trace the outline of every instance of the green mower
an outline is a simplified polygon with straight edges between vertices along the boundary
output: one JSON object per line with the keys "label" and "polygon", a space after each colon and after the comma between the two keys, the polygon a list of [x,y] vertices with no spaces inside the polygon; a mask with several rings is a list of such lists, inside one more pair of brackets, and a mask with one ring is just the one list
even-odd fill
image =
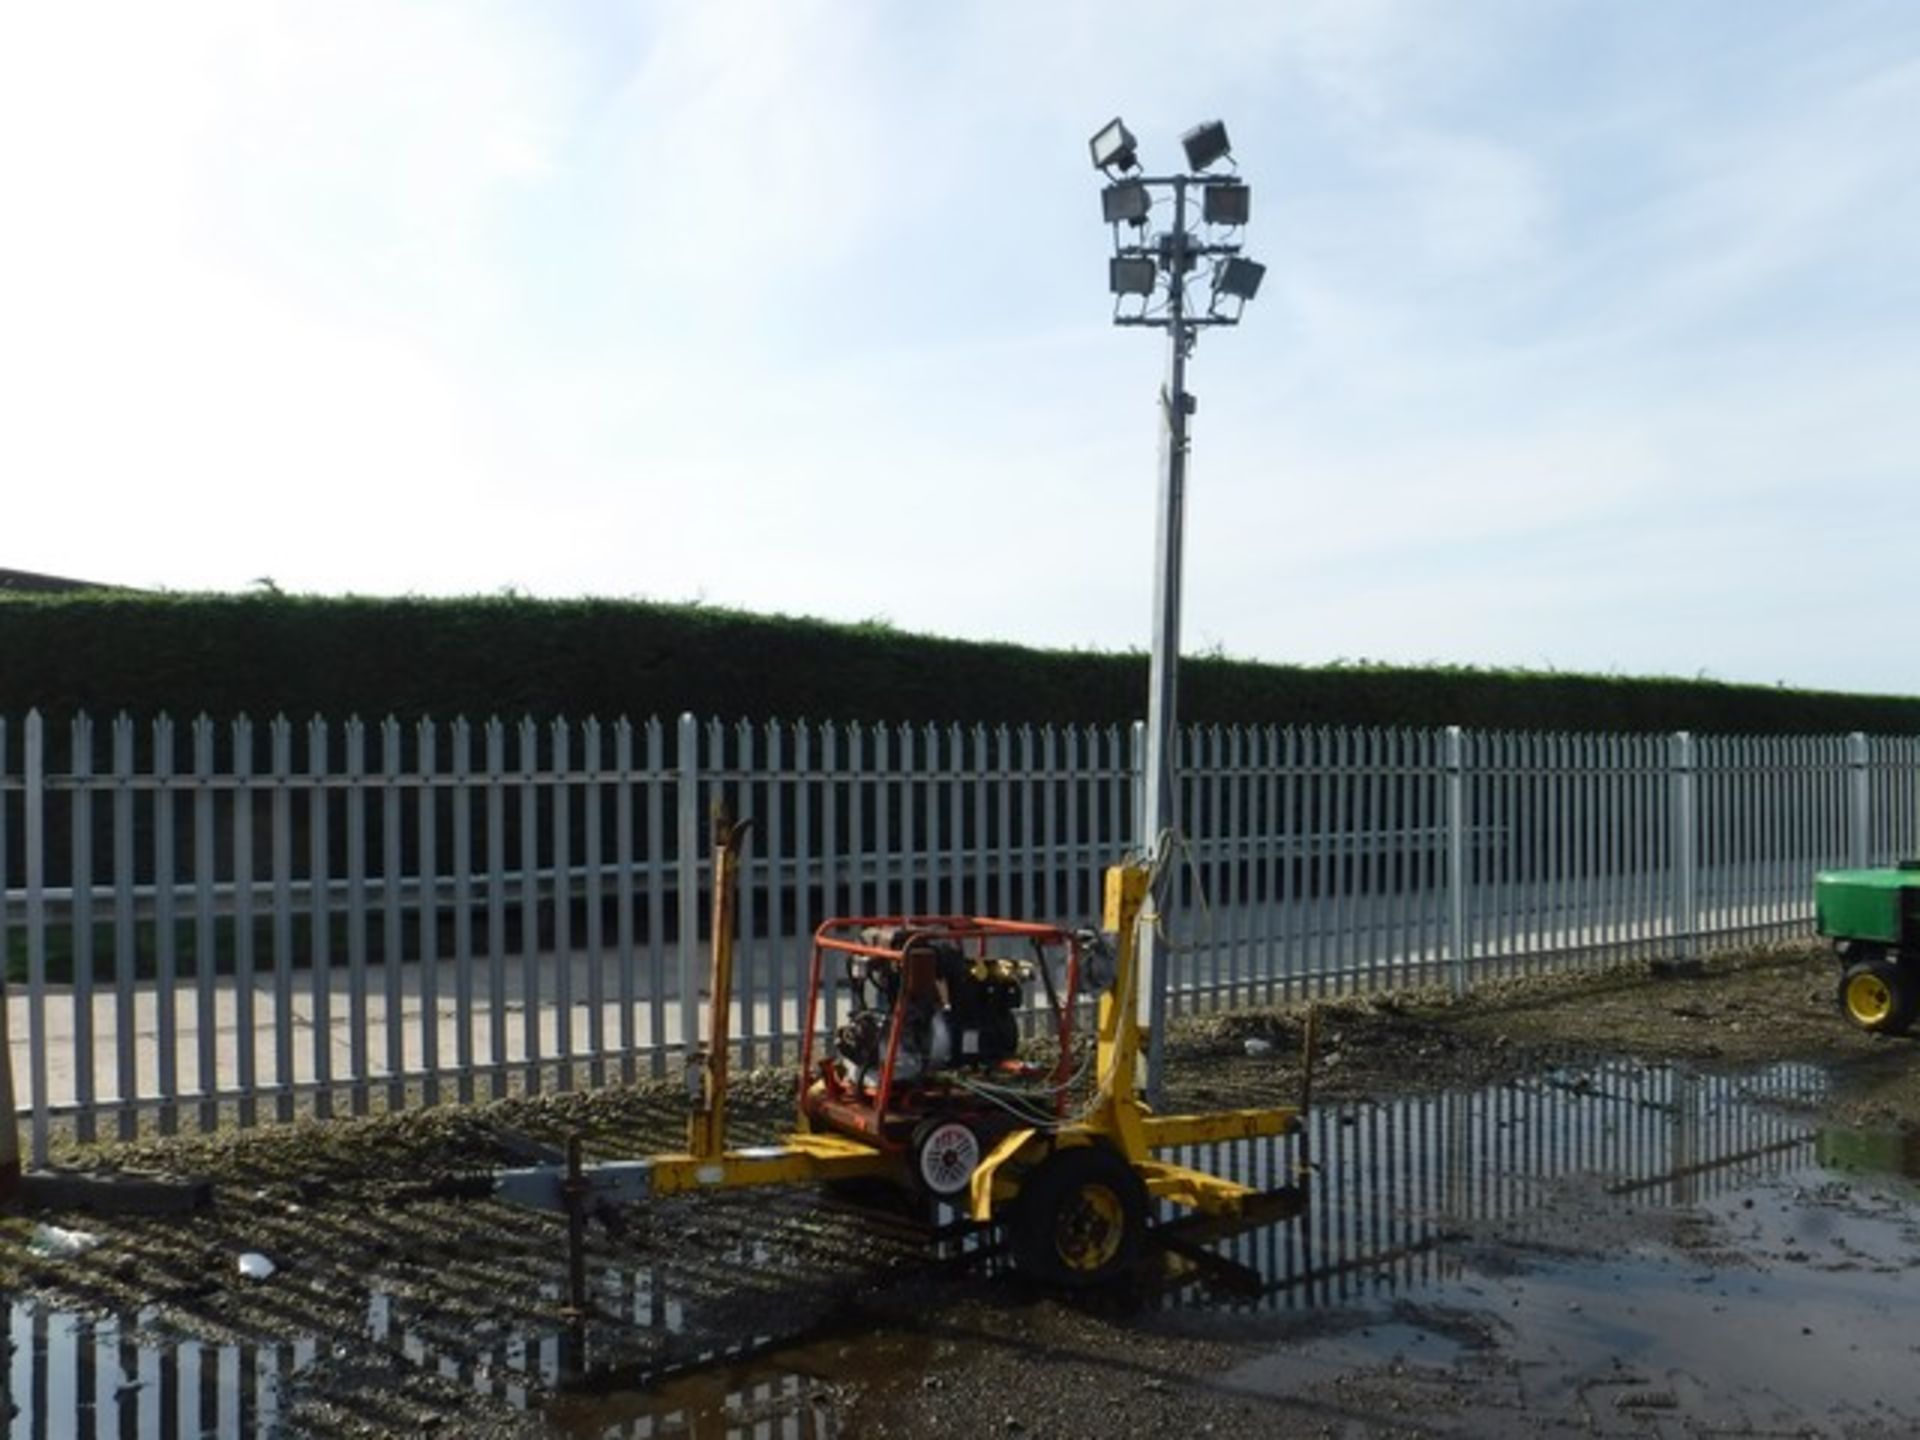
{"label": "green mower", "polygon": [[1920,859],[1908,859],[1891,868],[1829,871],[1815,876],[1816,926],[1819,934],[1833,941],[1842,969],[1839,992],[1840,1008],[1855,1025],[1870,1032],[1892,1035],[1906,1033],[1920,1016]]}

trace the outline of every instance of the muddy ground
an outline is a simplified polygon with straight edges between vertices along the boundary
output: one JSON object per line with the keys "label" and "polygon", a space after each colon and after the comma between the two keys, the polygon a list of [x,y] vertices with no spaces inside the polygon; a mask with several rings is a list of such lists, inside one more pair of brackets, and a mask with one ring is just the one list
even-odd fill
{"label": "muddy ground", "polygon": [[[1086,1302],[1038,1294],[951,1247],[933,1259],[922,1232],[807,1191],[654,1202],[617,1234],[590,1234],[596,1314],[582,1326],[565,1317],[564,1225],[471,1196],[468,1179],[582,1135],[589,1158],[631,1156],[681,1143],[685,1104],[678,1084],[647,1085],[365,1120],[96,1149],[71,1158],[79,1166],[203,1175],[216,1182],[213,1209],[187,1217],[0,1216],[0,1292],[66,1311],[135,1316],[139,1335],[212,1346],[292,1343],[272,1415],[277,1434],[336,1436],[710,1433],[717,1405],[746,1422],[764,1404],[796,1435],[1109,1435],[1121,1431],[1233,1435],[1692,1433],[1687,1396],[1645,1386],[1606,1397],[1543,1391],[1521,1356],[1488,1340],[1484,1314],[1409,1297],[1396,1303],[1409,1342],[1447,1349],[1448,1365],[1414,1366],[1369,1344],[1326,1348],[1347,1329],[1370,1338],[1381,1317],[1333,1308],[1289,1314],[1167,1309],[1131,1292]],[[1920,1132],[1920,1049],[1853,1031],[1835,1013],[1833,960],[1824,952],[1785,950],[1713,961],[1692,975],[1652,975],[1642,966],[1595,974],[1486,982],[1463,1000],[1429,990],[1322,1004],[1315,1102],[1328,1106],[1487,1086],[1606,1060],[1633,1059],[1733,1074],[1788,1061],[1818,1065],[1830,1082],[1806,1102],[1822,1120],[1885,1132]],[[1173,1109],[1283,1102],[1298,1094],[1301,1007],[1197,1018],[1169,1040]],[[791,1078],[764,1071],[735,1089],[735,1140],[772,1136],[788,1120]],[[1653,1211],[1637,1221],[1673,1253],[1710,1255],[1727,1237]],[[96,1234],[99,1246],[71,1259],[36,1258],[25,1242],[43,1219]],[[1602,1254],[1626,1242],[1576,1202],[1558,1254]],[[1908,1433],[1850,1413],[1771,1433]],[[753,1388],[766,1342],[780,1342],[782,1386]],[[273,1277],[251,1281],[237,1267],[247,1252],[270,1258]],[[1304,1365],[1276,1384],[1271,1358],[1292,1346]],[[566,1379],[583,1366],[600,1378],[582,1388]]]}

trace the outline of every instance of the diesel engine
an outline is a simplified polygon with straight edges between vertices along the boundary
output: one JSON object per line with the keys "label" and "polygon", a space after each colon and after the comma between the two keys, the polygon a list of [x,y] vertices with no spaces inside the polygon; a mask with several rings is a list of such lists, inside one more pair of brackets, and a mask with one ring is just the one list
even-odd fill
{"label": "diesel engine", "polygon": [[851,1014],[835,1033],[835,1051],[845,1080],[866,1087],[877,1083],[897,1013],[902,1021],[894,1074],[895,1083],[922,1080],[938,1072],[990,1066],[1016,1056],[1020,1041],[1017,1017],[1035,966],[1025,960],[966,954],[957,942],[916,939],[903,929],[864,932],[861,940],[878,948],[900,950],[900,959],[849,955],[845,977],[852,1000]]}

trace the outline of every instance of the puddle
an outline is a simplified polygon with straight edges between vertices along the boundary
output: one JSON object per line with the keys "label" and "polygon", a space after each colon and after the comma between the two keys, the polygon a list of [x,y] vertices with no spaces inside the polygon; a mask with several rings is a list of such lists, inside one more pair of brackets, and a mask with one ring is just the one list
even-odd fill
{"label": "puddle", "polygon": [[[1346,1304],[1436,1284],[1460,1274],[1476,1239],[1506,1246],[1576,1244],[1588,1250],[1659,1238],[1667,1215],[1768,1177],[1816,1166],[1816,1133],[1796,1111],[1825,1094],[1826,1078],[1815,1066],[1781,1066],[1746,1076],[1706,1076],[1678,1068],[1622,1065],[1553,1073],[1484,1090],[1323,1109],[1311,1119],[1306,1139],[1314,1174],[1313,1204],[1303,1219],[1236,1237],[1216,1249],[1260,1276],[1266,1293],[1240,1308],[1276,1310]],[[1180,1161],[1262,1187],[1285,1183],[1296,1154],[1285,1141],[1173,1151]],[[1182,1292],[1164,1303],[1213,1306],[1211,1296]]]}
{"label": "puddle", "polygon": [[778,1435],[784,1440],[828,1440],[838,1434],[828,1400],[835,1387],[850,1383],[873,1384],[876,1375],[911,1384],[929,1368],[934,1348],[927,1337],[907,1331],[825,1338],[783,1346],[766,1354],[666,1380],[643,1390],[597,1387],[594,1391],[563,1394],[547,1403],[546,1416],[558,1434],[596,1437],[711,1436],[757,1437]]}
{"label": "puddle", "polygon": [[1289,1393],[1310,1383],[1329,1381],[1354,1370],[1381,1366],[1446,1368],[1455,1364],[1471,1349],[1471,1341],[1455,1332],[1439,1318],[1430,1319],[1414,1307],[1405,1307],[1382,1318],[1364,1314],[1348,1317],[1348,1323],[1321,1327],[1319,1333],[1294,1339],[1285,1350],[1228,1371],[1222,1383],[1253,1393]]}
{"label": "puddle", "polygon": [[313,1359],[315,1345],[306,1339],[278,1345],[222,1346],[189,1339],[163,1339],[154,1335],[154,1314],[97,1317],[50,1310],[17,1299],[8,1305],[7,1389],[0,1397],[0,1417],[12,1413],[7,1433],[22,1440],[59,1440],[67,1436],[122,1435],[156,1438],[252,1434],[270,1430],[279,1416],[281,1382]]}
{"label": "puddle", "polygon": [[[1823,1171],[1797,1166],[1769,1175],[1744,1162],[1732,1169],[1744,1182],[1696,1201],[1687,1213],[1693,1223],[1602,1258],[1564,1255],[1556,1242],[1494,1257],[1472,1238],[1448,1249],[1447,1275],[1396,1309],[1408,1318],[1327,1337],[1305,1335],[1223,1375],[1222,1384],[1254,1395],[1303,1395],[1316,1383],[1358,1368],[1455,1365],[1480,1353],[1498,1358],[1500,1372],[1524,1378],[1528,1405],[1537,1413],[1677,1412],[1691,1425],[1723,1427],[1730,1433],[1827,1433],[1827,1425],[1911,1427],[1920,1417],[1920,1383],[1913,1378],[1916,1341],[1907,1322],[1920,1254],[1920,1221],[1908,1200],[1826,1179]],[[1461,1343],[1459,1332],[1476,1328],[1480,1337]]]}
{"label": "puddle", "polygon": [[[1551,1074],[1486,1090],[1321,1109],[1307,1134],[1314,1202],[1304,1218],[1235,1236],[1214,1249],[1260,1277],[1257,1296],[1226,1296],[1195,1273],[1172,1275],[1143,1298],[1147,1306],[1205,1334],[1280,1337],[1224,1381],[1251,1394],[1286,1394],[1356,1369],[1453,1372],[1493,1349],[1573,1405],[1711,1413],[1711,1398],[1741,1386],[1751,1398],[1739,1424],[1807,1405],[1884,1419],[1920,1412],[1905,1393],[1915,1351],[1895,1311],[1920,1253],[1920,1159],[1913,1142],[1813,1128],[1804,1115],[1827,1085],[1817,1067],[1783,1066],[1737,1078],[1625,1065]],[[834,1387],[865,1382],[877,1369],[916,1376],[939,1364],[925,1336],[900,1331],[777,1346],[773,1337],[738,1338],[667,1380],[610,1374],[577,1386],[583,1353],[567,1334],[467,1334],[436,1345],[401,1303],[376,1294],[366,1308],[366,1345],[520,1410],[539,1408],[556,1434],[830,1437]],[[273,1434],[287,1410],[288,1384],[319,1361],[312,1340],[227,1346],[165,1334],[155,1314],[84,1317],[11,1300],[1,1413],[7,1436]],[[596,1274],[596,1306],[618,1326],[659,1336],[696,1329],[668,1268]],[[1294,1180],[1295,1146],[1263,1140],[1179,1151],[1178,1159],[1266,1188]]]}
{"label": "puddle", "polygon": [[1920,1132],[1874,1131],[1828,1128],[1820,1131],[1815,1149],[1821,1168],[1840,1174],[1874,1177],[1909,1197],[1920,1198]]}

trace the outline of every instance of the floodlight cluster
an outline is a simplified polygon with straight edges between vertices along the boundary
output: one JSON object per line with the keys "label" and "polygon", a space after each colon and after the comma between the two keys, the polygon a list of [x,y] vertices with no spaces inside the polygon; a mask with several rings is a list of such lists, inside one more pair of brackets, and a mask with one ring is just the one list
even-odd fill
{"label": "floodlight cluster", "polygon": [[[1141,173],[1137,139],[1118,116],[1094,134],[1088,143],[1093,165],[1108,178],[1101,195],[1102,219],[1112,230],[1114,248],[1109,269],[1109,288],[1114,297],[1116,324],[1153,324],[1170,328],[1237,323],[1246,302],[1256,297],[1266,268],[1241,254],[1239,235],[1251,217],[1251,188],[1235,175],[1214,172],[1222,162],[1233,165],[1231,145],[1225,124],[1217,119],[1196,125],[1180,138],[1188,169],[1177,175],[1157,177]],[[1187,292],[1193,272],[1204,266],[1210,276],[1210,297],[1204,314],[1195,314]],[[1193,216],[1193,191],[1198,191],[1198,217]],[[1153,229],[1157,218],[1165,228]]]}

